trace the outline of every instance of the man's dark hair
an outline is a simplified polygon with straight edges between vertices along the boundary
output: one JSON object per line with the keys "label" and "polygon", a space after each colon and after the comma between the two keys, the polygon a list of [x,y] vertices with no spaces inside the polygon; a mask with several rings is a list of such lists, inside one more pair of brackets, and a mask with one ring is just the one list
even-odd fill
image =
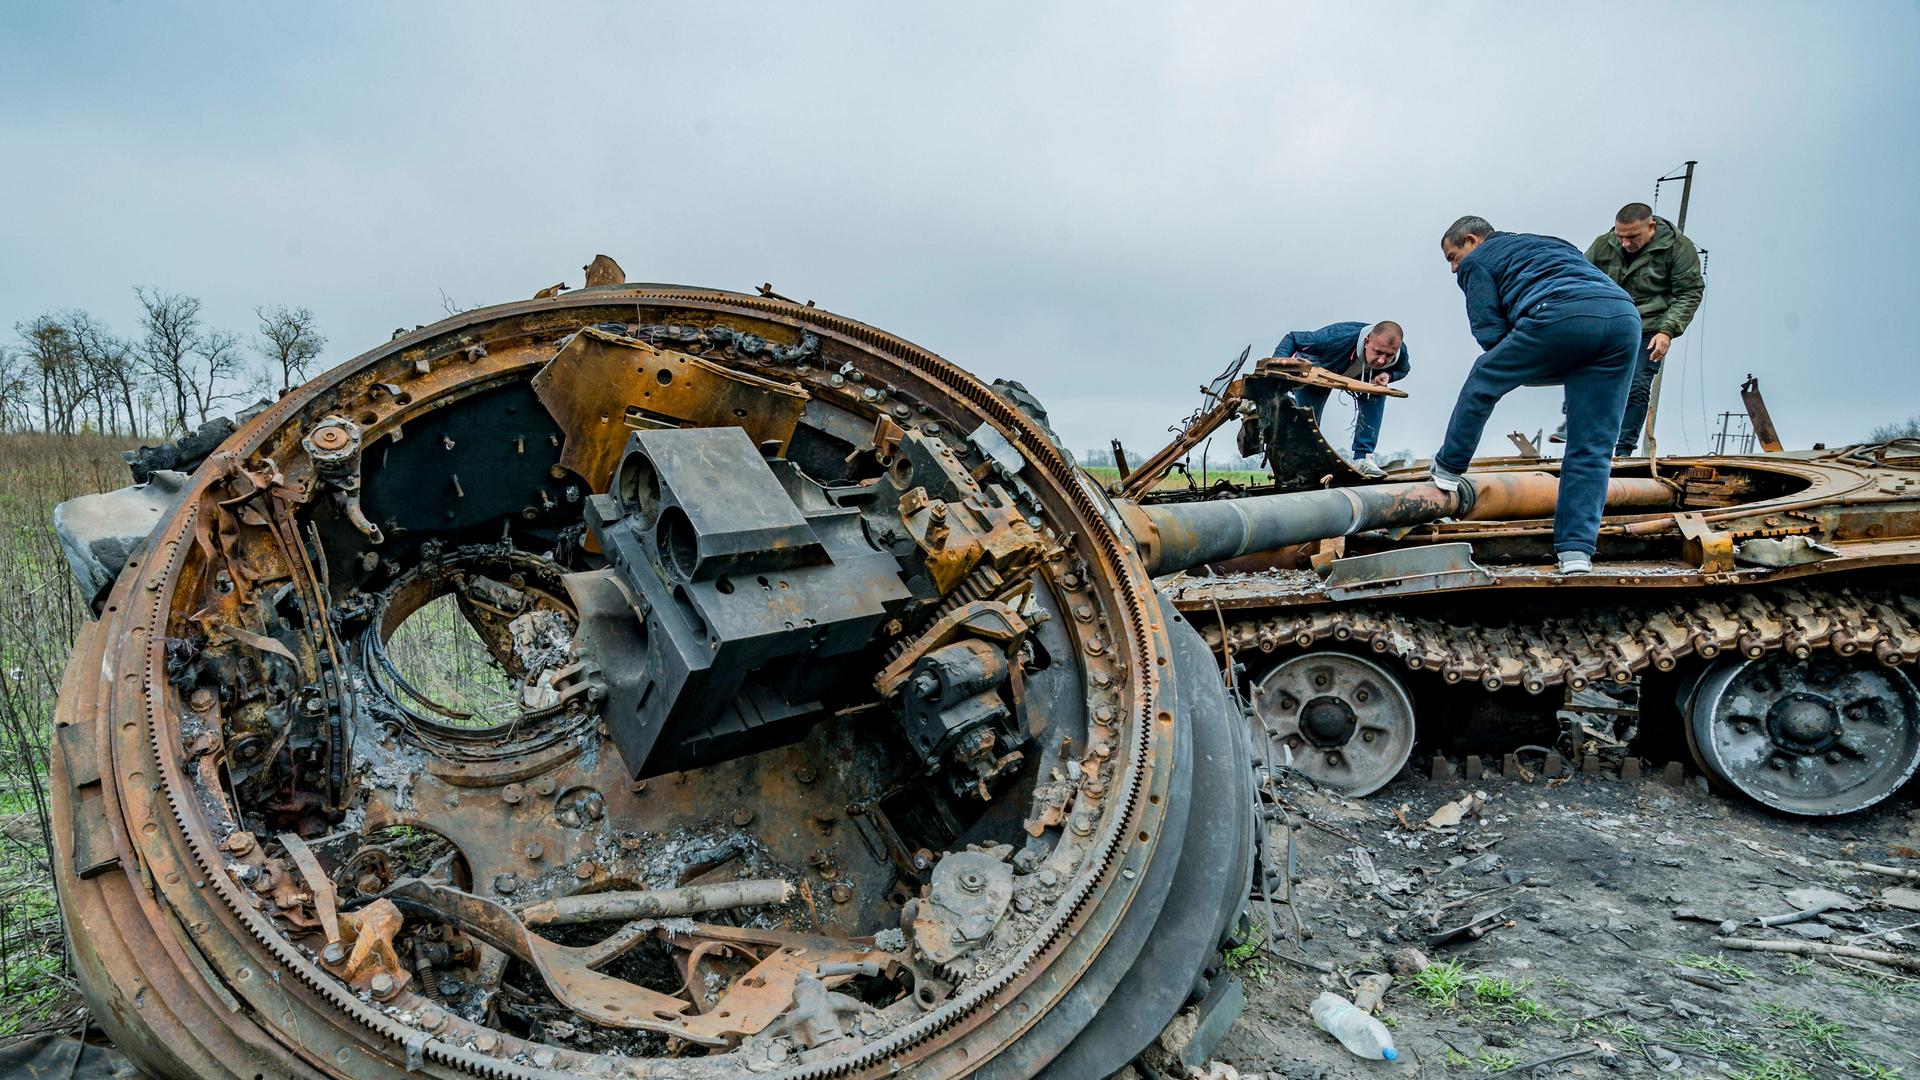
{"label": "man's dark hair", "polygon": [[1467,237],[1476,237],[1484,241],[1494,230],[1487,220],[1475,215],[1467,215],[1456,220],[1443,236],[1443,243],[1457,247],[1463,245]]}
{"label": "man's dark hair", "polygon": [[1396,340],[1405,342],[1405,332],[1399,323],[1389,320],[1381,320],[1372,327],[1373,332],[1390,333]]}
{"label": "man's dark hair", "polygon": [[1642,202],[1632,202],[1622,207],[1616,215],[1616,224],[1636,224],[1650,220],[1654,214],[1651,206]]}

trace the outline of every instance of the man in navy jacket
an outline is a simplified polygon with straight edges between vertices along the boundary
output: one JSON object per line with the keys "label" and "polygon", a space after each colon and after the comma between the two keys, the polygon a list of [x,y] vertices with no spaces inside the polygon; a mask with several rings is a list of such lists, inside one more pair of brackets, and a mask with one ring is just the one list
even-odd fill
{"label": "man in navy jacket", "polygon": [[1521,385],[1564,385],[1568,417],[1567,448],[1561,466],[1554,538],[1557,559],[1562,573],[1589,573],[1611,473],[1612,454],[1640,340],[1640,318],[1629,296],[1570,243],[1554,237],[1496,232],[1482,217],[1461,217],[1443,236],[1441,247],[1463,293],[1472,332],[1485,352],[1474,364],[1456,402],[1443,445],[1432,463],[1433,482],[1444,490],[1457,491],[1496,402]]}
{"label": "man in navy jacket", "polygon": [[[1362,322],[1340,322],[1312,331],[1291,331],[1277,345],[1272,356],[1305,359],[1330,372],[1383,385],[1404,378],[1411,368],[1401,325],[1388,320],[1370,325]],[[1373,460],[1385,405],[1384,394],[1356,394],[1356,420],[1351,454],[1361,472],[1372,477],[1385,474]],[[1320,422],[1331,391],[1325,387],[1298,386],[1291,392],[1295,401],[1312,410],[1316,423]]]}

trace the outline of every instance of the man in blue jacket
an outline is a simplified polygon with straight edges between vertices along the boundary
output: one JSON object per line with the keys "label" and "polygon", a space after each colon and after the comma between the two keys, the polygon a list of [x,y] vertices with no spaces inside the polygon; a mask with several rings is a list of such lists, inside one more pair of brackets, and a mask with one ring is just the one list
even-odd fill
{"label": "man in blue jacket", "polygon": [[1469,216],[1457,220],[1442,237],[1442,250],[1464,295],[1472,333],[1485,351],[1474,364],[1456,402],[1443,445],[1432,463],[1433,482],[1444,490],[1457,492],[1495,403],[1521,385],[1564,385],[1568,417],[1567,447],[1561,466],[1554,541],[1560,571],[1569,574],[1589,573],[1611,473],[1612,454],[1640,340],[1640,318],[1629,296],[1570,243],[1554,237],[1496,232],[1483,217]]}
{"label": "man in blue jacket", "polygon": [[[1331,372],[1383,386],[1407,376],[1411,365],[1400,324],[1390,321],[1369,324],[1361,322],[1340,322],[1312,331],[1291,331],[1277,345],[1272,356],[1303,359]],[[1355,394],[1357,413],[1351,454],[1360,472],[1373,477],[1386,475],[1372,457],[1376,448],[1385,404],[1384,394]],[[1331,390],[1327,387],[1297,386],[1291,393],[1295,401],[1313,411],[1316,423],[1321,421]]]}

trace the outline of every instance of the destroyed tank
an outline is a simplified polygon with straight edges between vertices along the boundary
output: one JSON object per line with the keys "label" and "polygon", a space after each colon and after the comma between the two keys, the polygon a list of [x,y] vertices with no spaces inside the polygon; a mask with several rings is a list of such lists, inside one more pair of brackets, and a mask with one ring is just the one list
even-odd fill
{"label": "destroyed tank", "polygon": [[[1120,1069],[1194,1002],[1215,1038],[1233,1013],[1219,954],[1248,896],[1257,841],[1249,732],[1198,632],[1159,597],[1116,505],[1062,453],[1038,404],[1015,383],[985,384],[929,352],[860,323],[773,296],[618,283],[465,313],[393,339],[270,403],[228,435],[134,455],[140,486],[62,504],[57,528],[99,618],[81,633],[59,699],[51,780],[58,886],[78,982],[102,1028],[149,1073],[169,1077],[1100,1077]],[[434,607],[454,606],[514,686],[504,712],[436,699],[422,671],[396,658],[394,637]]]}
{"label": "destroyed tank", "polygon": [[[1146,516],[1133,527],[1168,599],[1196,625],[1249,692],[1258,751],[1351,796],[1374,792],[1402,772],[1418,739],[1438,752],[1512,750],[1535,722],[1562,738],[1563,761],[1607,754],[1687,756],[1714,782],[1788,815],[1825,816],[1858,811],[1894,794],[1920,765],[1920,703],[1911,674],[1920,650],[1920,440],[1781,453],[1754,379],[1741,388],[1766,453],[1616,461],[1592,575],[1559,576],[1551,548],[1556,462],[1534,454],[1474,461],[1465,498],[1449,507],[1415,468],[1368,479],[1330,445],[1288,390],[1324,376],[1265,361],[1250,376],[1217,380],[1205,409],[1151,466],[1161,469],[1218,424],[1241,416],[1240,450],[1266,457],[1272,483],[1150,492],[1155,475],[1132,475],[1117,486],[1138,497]],[[1318,498],[1313,522],[1273,514],[1292,490]]]}
{"label": "destroyed tank", "polygon": [[[1063,454],[1037,401],[872,327],[776,296],[618,283],[465,313],[394,339],[278,399],[226,435],[135,456],[138,486],[62,505],[56,526],[98,617],[79,637],[60,697],[51,780],[56,874],[78,982],[102,1027],[151,1074],[172,1077],[1103,1077],[1125,1067],[1183,1006],[1198,1006],[1189,1052],[1221,1034],[1237,995],[1220,958],[1250,892],[1258,846],[1255,777],[1282,762],[1355,793],[1392,778],[1413,746],[1414,701],[1469,685],[1480,700],[1670,675],[1695,713],[1778,730],[1885,768],[1913,742],[1909,664],[1920,647],[1900,568],[1915,515],[1904,448],[1622,467],[1597,577],[1574,583],[1538,569],[1555,488],[1550,462],[1480,462],[1468,502],[1405,474],[1378,485],[1287,451],[1267,488],[1111,495]],[[503,711],[437,700],[393,646],[410,622],[452,604],[514,689]],[[1840,554],[1779,569],[1747,568],[1754,540],[1800,537]],[[1256,432],[1312,442],[1297,418]],[[1743,749],[1702,740],[1703,759]],[[1860,731],[1909,734],[1884,748]]]}

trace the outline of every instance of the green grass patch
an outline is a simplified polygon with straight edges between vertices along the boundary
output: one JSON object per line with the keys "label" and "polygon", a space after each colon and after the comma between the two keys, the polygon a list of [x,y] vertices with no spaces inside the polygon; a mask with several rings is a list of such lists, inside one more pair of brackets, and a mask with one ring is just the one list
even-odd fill
{"label": "green grass patch", "polygon": [[1858,1049],[1847,1036],[1848,1026],[1832,1020],[1813,1010],[1770,1000],[1757,1006],[1758,1011],[1770,1018],[1791,1037],[1810,1048],[1828,1054],[1851,1053]]}
{"label": "green grass patch", "polygon": [[1468,985],[1469,977],[1462,964],[1456,961],[1439,961],[1431,964],[1414,975],[1411,985],[1412,993],[1428,1004],[1441,1007],[1451,1007],[1457,1004],[1460,992]]}
{"label": "green grass patch", "polygon": [[1689,954],[1679,958],[1677,962],[1679,966],[1698,970],[1742,982],[1757,978],[1757,973],[1720,956],[1707,956],[1699,954]]}

